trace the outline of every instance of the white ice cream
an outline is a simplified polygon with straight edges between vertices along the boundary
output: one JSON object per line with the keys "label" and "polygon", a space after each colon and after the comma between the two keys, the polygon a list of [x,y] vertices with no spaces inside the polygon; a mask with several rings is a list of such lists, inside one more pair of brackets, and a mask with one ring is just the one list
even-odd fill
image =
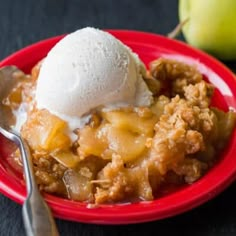
{"label": "white ice cream", "polygon": [[130,49],[110,34],[100,30],[92,28],[84,28],[68,35],[65,37],[51,49],[44,61],[41,68],[37,84],[36,93],[37,108],[45,108],[67,122],[72,129],[83,126],[88,119],[89,112],[95,109],[106,108],[110,109],[132,105],[133,106],[147,106],[151,104],[152,100],[152,95],[142,78],[141,73],[143,65],[137,55],[133,53]]}

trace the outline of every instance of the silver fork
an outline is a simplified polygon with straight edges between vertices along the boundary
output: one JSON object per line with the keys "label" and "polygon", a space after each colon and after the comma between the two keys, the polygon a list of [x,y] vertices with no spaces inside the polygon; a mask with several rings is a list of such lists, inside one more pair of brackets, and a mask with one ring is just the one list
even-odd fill
{"label": "silver fork", "polygon": [[20,71],[15,67],[11,66],[7,66],[0,69],[0,132],[3,136],[12,141],[17,145],[20,151],[22,160],[26,184],[27,193],[27,197],[23,205],[22,213],[23,217],[24,224],[27,236],[58,236],[59,234],[53,217],[49,208],[40,193],[37,184],[35,180],[33,167],[32,158],[29,148],[25,140],[13,131],[11,127],[12,113],[6,110],[2,105],[2,101],[17,82],[13,74]]}

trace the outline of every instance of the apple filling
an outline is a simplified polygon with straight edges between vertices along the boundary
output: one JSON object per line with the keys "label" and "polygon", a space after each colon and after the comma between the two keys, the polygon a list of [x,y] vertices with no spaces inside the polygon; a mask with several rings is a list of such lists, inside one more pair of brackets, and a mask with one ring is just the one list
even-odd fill
{"label": "apple filling", "polygon": [[[72,142],[69,136],[67,123],[46,110],[39,110],[35,107],[33,93],[40,65],[34,67],[30,76],[22,75],[19,84],[3,102],[13,110],[25,103],[28,107],[27,119],[21,129],[21,135],[28,143],[32,153],[36,177],[40,190],[62,196],[73,200],[99,204],[135,201],[150,200],[162,195],[166,189],[192,183],[200,178],[216,161],[219,157],[218,153],[226,146],[235,124],[236,116],[233,111],[225,112],[210,106],[213,90],[213,86],[205,81],[202,75],[195,67],[177,61],[161,58],[150,63],[150,69],[144,77],[145,82],[153,93],[154,103],[149,107],[130,107],[113,110],[100,110],[93,113],[89,122],[82,128],[74,130],[77,139]],[[18,157],[18,151],[14,155]]]}

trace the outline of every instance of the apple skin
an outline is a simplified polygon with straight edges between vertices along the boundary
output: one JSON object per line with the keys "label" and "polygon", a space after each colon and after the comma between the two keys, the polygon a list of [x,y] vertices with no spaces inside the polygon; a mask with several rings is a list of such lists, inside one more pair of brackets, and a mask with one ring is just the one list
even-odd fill
{"label": "apple skin", "polygon": [[236,0],[179,0],[179,18],[181,23],[188,18],[188,22],[184,25],[182,30],[185,38],[188,43],[193,46],[203,50],[215,56],[220,59],[225,60],[232,60],[236,59]]}

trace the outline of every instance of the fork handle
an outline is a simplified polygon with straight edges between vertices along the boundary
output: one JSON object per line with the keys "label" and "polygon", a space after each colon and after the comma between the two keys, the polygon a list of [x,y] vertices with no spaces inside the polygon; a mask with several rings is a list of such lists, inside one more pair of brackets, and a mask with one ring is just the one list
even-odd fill
{"label": "fork handle", "polygon": [[23,211],[22,209],[23,218],[26,234],[28,236],[58,236],[59,234],[53,217],[49,208],[41,196],[40,193],[36,193],[35,191],[30,194],[26,200],[23,205]]}
{"label": "fork handle", "polygon": [[29,149],[28,145],[22,138],[18,136],[18,144],[22,157],[23,164],[25,176],[27,189],[27,198],[24,203],[22,212],[24,224],[27,236],[58,236],[59,234],[56,225],[55,221],[50,210],[45,201],[39,192],[38,187],[35,180],[33,166],[31,153]]}

